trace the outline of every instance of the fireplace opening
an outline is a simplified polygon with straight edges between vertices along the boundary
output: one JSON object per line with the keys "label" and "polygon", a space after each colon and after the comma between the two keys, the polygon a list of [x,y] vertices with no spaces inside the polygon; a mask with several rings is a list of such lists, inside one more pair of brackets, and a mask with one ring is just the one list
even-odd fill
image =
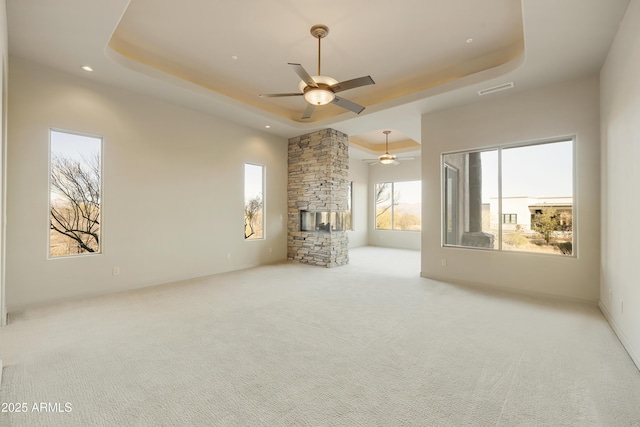
{"label": "fireplace opening", "polygon": [[328,211],[312,211],[300,210],[300,231],[323,232],[331,233],[332,232],[345,231],[346,225],[346,212]]}

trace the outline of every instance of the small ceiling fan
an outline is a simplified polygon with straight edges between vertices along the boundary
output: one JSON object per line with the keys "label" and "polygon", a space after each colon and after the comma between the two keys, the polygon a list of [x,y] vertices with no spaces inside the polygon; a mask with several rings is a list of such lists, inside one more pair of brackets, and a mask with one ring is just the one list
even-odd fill
{"label": "small ceiling fan", "polygon": [[397,165],[401,163],[397,160],[414,160],[414,157],[405,157],[399,158],[395,155],[389,154],[388,145],[388,136],[391,132],[390,130],[386,130],[382,132],[386,135],[385,149],[386,147],[385,154],[379,155],[378,159],[363,159],[363,161],[370,162],[370,165],[378,164],[378,163],[386,165],[390,164],[393,165]]}
{"label": "small ceiling fan", "polygon": [[359,114],[365,109],[365,107],[341,97],[336,96],[335,94],[346,90],[368,85],[375,83],[370,76],[361,77],[341,82],[337,81],[333,78],[321,75],[321,39],[327,36],[329,30],[327,26],[320,24],[311,27],[310,32],[312,36],[318,39],[318,76],[312,76],[307,72],[301,64],[293,63],[288,63],[302,80],[299,84],[300,92],[290,93],[262,94],[258,95],[263,98],[272,97],[280,97],[303,96],[308,104],[301,118],[306,119],[311,118],[316,106],[327,105],[325,104],[333,103],[341,107]]}

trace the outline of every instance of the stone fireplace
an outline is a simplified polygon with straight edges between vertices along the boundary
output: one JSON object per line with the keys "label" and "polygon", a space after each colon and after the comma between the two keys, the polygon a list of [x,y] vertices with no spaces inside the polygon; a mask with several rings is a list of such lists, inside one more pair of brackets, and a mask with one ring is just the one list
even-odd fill
{"label": "stone fireplace", "polygon": [[348,135],[332,129],[324,129],[319,131],[289,139],[288,152],[288,219],[287,224],[288,232],[287,247],[288,259],[298,262],[327,267],[334,267],[348,264],[348,237],[345,231],[345,213],[347,209],[348,165]]}

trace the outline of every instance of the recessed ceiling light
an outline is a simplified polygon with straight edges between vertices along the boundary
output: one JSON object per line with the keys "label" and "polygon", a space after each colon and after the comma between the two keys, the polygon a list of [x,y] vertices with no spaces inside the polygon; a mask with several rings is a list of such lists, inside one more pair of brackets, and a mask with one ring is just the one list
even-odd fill
{"label": "recessed ceiling light", "polygon": [[232,58],[230,59],[237,60],[238,58],[238,56],[234,55],[230,57]]}
{"label": "recessed ceiling light", "polygon": [[265,125],[265,128],[269,129],[272,127],[269,125]]}
{"label": "recessed ceiling light", "polygon": [[469,44],[473,42],[475,40],[472,38],[468,38],[466,41],[467,44]]}
{"label": "recessed ceiling light", "polygon": [[82,66],[81,68],[84,70],[90,72],[94,70],[90,67],[91,66],[86,65]]}

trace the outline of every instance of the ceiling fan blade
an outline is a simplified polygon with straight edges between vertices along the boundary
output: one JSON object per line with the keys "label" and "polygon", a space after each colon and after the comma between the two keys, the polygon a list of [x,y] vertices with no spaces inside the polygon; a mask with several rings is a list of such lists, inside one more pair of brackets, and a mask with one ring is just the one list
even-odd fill
{"label": "ceiling fan blade", "polygon": [[301,96],[304,94],[300,93],[279,93],[275,94],[259,94],[259,97],[263,98],[274,97],[282,97],[297,96]]}
{"label": "ceiling fan blade", "polygon": [[370,76],[361,77],[349,80],[343,82],[339,82],[329,87],[335,93],[367,85],[376,84]]}
{"label": "ceiling fan blade", "polygon": [[308,104],[301,118],[302,119],[310,119],[315,109],[315,105],[309,104]]}
{"label": "ceiling fan blade", "polygon": [[404,160],[402,161],[409,160],[415,160],[415,158],[413,157],[400,157],[396,159],[399,160]]}
{"label": "ceiling fan blade", "polygon": [[346,99],[342,98],[336,96],[332,102],[337,105],[341,107],[356,113],[357,114],[359,114],[366,108],[362,106]]}
{"label": "ceiling fan blade", "polygon": [[308,86],[313,87],[318,87],[317,84],[301,64],[292,63],[288,63],[288,65],[291,65],[296,73]]}
{"label": "ceiling fan blade", "polygon": [[395,160],[390,164],[394,165],[398,165],[401,163]]}

